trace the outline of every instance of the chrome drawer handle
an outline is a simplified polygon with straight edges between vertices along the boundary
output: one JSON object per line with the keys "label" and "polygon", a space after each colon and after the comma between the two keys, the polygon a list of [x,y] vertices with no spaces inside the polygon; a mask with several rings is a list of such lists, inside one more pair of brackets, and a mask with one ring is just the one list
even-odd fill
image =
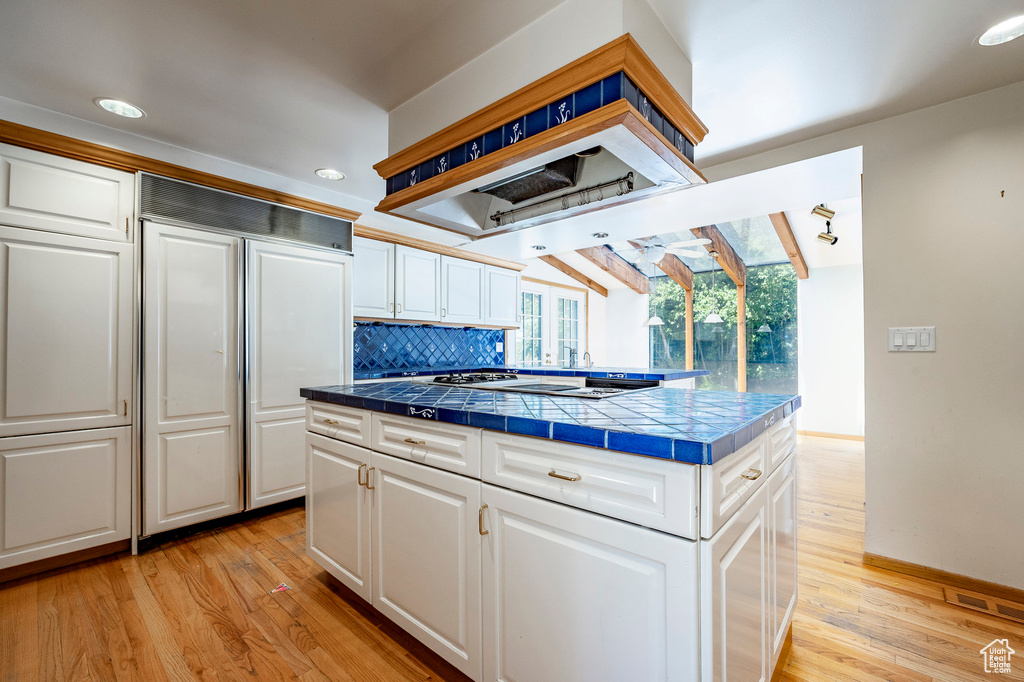
{"label": "chrome drawer handle", "polygon": [[414,445],[426,445],[426,440],[420,440],[414,439],[410,437],[404,438],[404,442]]}
{"label": "chrome drawer handle", "polygon": [[553,468],[548,474],[551,478],[552,477],[572,482],[576,482],[581,480],[582,476],[578,474],[574,476],[569,476],[557,473]]}
{"label": "chrome drawer handle", "polygon": [[763,472],[760,470],[754,468],[750,468],[745,472],[741,474],[741,477],[752,481],[757,479],[762,476]]}
{"label": "chrome drawer handle", "polygon": [[325,424],[332,425],[338,425],[340,422],[337,420],[328,418],[324,418],[323,421]]}

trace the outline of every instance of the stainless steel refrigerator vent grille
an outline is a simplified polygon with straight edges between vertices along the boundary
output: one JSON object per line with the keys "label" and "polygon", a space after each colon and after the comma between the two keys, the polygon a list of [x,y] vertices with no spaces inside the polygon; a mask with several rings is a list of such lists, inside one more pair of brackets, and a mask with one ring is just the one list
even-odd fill
{"label": "stainless steel refrigerator vent grille", "polygon": [[253,235],[304,243],[351,252],[353,227],[351,221],[301,210],[236,194],[150,174],[142,173],[141,178],[141,217],[151,219],[166,219]]}

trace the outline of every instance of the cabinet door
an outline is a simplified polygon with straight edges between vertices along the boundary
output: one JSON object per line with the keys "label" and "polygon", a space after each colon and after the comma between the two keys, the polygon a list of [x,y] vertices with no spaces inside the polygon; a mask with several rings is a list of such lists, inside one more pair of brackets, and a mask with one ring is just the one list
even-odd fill
{"label": "cabinet door", "polygon": [[797,455],[791,455],[771,476],[768,481],[769,510],[768,541],[769,616],[768,623],[771,668],[775,669],[797,602]]}
{"label": "cabinet door", "polygon": [[479,481],[373,452],[370,483],[373,487],[373,606],[472,679],[479,680],[481,674],[480,555],[481,537],[478,530],[481,488]]}
{"label": "cabinet door", "polygon": [[711,539],[704,541],[701,550],[701,630],[705,635],[701,643],[702,680],[713,682],[764,682],[767,678],[765,629],[766,611],[765,551],[767,516],[767,486],[762,486]]}
{"label": "cabinet door", "polygon": [[396,319],[441,321],[441,258],[439,254],[427,252],[396,244]]}
{"label": "cabinet door", "polygon": [[133,240],[134,178],[132,174],[8,145],[0,145],[0,223],[54,232],[125,242]]}
{"label": "cabinet door", "polygon": [[370,554],[371,525],[370,492],[361,482],[366,478],[371,454],[369,450],[314,434],[306,434],[306,445],[309,486],[306,497],[306,529],[307,553],[330,574],[367,601],[371,600]]}
{"label": "cabinet door", "polygon": [[122,427],[0,439],[0,569],[130,538],[131,480],[130,427]]}
{"label": "cabinet door", "polygon": [[441,256],[442,276],[441,282],[442,302],[441,318],[443,322],[463,324],[484,324],[484,283],[485,265],[453,257]]}
{"label": "cabinet door", "polygon": [[353,237],[353,315],[358,316],[380,318],[395,318],[395,245],[359,237]]}
{"label": "cabinet door", "polygon": [[132,398],[132,245],[0,226],[0,388],[0,436],[6,436],[130,424],[128,401]]}
{"label": "cabinet door", "polygon": [[223,235],[147,222],[144,227],[144,433],[143,437],[144,533],[151,534],[240,511],[241,475],[239,329],[239,239]]}
{"label": "cabinet door", "polygon": [[248,438],[248,509],[302,496],[305,492],[305,403],[298,390],[305,386],[335,385],[345,383],[346,352],[351,344],[345,342],[347,330],[350,339],[351,322],[345,324],[345,292],[350,258],[346,255],[305,248],[249,241],[247,245],[247,288],[249,353]]}
{"label": "cabinet door", "polygon": [[521,280],[520,273],[510,270],[493,266],[486,266],[485,273],[486,277],[485,290],[485,308],[484,323],[489,325],[515,327],[519,325],[519,304]]}
{"label": "cabinet door", "polygon": [[484,502],[483,584],[484,679],[565,682],[684,680],[698,680],[697,543],[484,484]]}

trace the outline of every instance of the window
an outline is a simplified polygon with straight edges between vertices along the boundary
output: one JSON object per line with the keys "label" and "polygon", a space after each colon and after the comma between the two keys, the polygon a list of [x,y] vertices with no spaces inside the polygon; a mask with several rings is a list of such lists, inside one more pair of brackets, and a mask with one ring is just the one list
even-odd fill
{"label": "window", "polygon": [[586,291],[568,287],[524,281],[522,286],[521,303],[521,327],[516,331],[515,361],[524,365],[568,365],[570,358],[569,347],[577,351],[577,362],[582,363],[582,355],[586,349],[586,296]]}
{"label": "window", "polygon": [[523,290],[521,294],[521,323],[516,346],[516,359],[518,363],[525,365],[542,365],[542,356],[543,336],[542,332],[543,320],[542,309],[543,299],[541,293]]}

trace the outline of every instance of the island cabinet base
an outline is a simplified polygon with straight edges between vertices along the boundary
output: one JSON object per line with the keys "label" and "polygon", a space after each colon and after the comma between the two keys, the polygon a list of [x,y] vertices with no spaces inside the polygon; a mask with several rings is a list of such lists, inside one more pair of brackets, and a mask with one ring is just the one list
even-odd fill
{"label": "island cabinet base", "polygon": [[[689,682],[768,682],[785,662],[796,598],[796,460],[792,418],[773,425],[746,447],[708,466],[634,455],[386,413],[312,403],[307,411],[307,551],[315,561],[378,611],[474,681],[583,682],[658,681]],[[356,428],[340,428],[339,408]],[[714,519],[705,536],[700,532],[704,515]]]}

